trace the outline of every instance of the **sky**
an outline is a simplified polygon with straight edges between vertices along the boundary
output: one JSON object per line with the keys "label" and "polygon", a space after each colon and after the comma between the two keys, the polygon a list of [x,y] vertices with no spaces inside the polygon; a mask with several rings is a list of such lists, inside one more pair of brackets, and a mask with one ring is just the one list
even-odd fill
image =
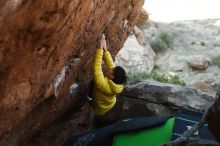
{"label": "sky", "polygon": [[203,19],[214,18],[220,18],[220,0],[145,0],[144,8],[148,11],[150,20],[157,21],[165,22],[169,22],[183,20]]}

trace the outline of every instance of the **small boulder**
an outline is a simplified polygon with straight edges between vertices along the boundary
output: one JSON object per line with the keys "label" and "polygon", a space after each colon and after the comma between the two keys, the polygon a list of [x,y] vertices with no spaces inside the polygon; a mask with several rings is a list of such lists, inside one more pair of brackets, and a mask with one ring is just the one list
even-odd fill
{"label": "small boulder", "polygon": [[156,55],[152,49],[150,45],[146,40],[145,45],[141,45],[136,38],[136,36],[134,35],[130,35],[126,41],[123,48],[119,51],[115,59],[115,64],[118,65],[122,66],[126,71],[127,72],[143,72],[150,73],[153,69],[155,62]]}
{"label": "small boulder", "polygon": [[189,56],[189,57],[187,61],[190,67],[201,70],[206,70],[209,66],[211,64],[211,60],[208,56],[202,55],[193,55]]}

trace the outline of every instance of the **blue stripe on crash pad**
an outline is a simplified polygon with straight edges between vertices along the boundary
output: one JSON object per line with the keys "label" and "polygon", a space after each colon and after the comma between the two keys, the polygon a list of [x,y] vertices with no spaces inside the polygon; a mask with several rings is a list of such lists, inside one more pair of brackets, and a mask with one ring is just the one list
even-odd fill
{"label": "blue stripe on crash pad", "polygon": [[179,117],[177,117],[176,120],[179,120],[177,119],[189,122],[196,124],[198,123],[198,122],[187,119]]}
{"label": "blue stripe on crash pad", "polygon": [[[180,109],[177,113],[174,125],[173,132],[172,140],[174,140],[181,136],[183,133],[191,127],[192,127],[200,121],[202,117],[203,113],[191,111]],[[205,124],[200,130],[199,132],[194,134],[192,137],[195,137],[203,139],[215,140],[216,141],[212,134],[208,129],[207,124]]]}

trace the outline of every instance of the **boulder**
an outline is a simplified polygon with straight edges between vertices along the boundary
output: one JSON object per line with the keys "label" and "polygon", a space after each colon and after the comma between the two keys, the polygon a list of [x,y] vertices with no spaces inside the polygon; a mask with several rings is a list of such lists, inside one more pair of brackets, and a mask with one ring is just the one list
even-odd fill
{"label": "boulder", "polygon": [[110,117],[116,121],[120,119],[127,118],[143,116],[151,116],[164,115],[175,114],[176,110],[180,108],[191,110],[204,110],[208,108],[214,101],[215,97],[206,92],[192,88],[187,87],[183,87],[178,85],[163,83],[151,80],[145,80],[131,85],[127,85],[122,94],[117,98],[117,102],[115,107],[106,115],[106,120]]}
{"label": "boulder", "polygon": [[145,45],[141,45],[137,40],[136,36],[134,35],[130,35],[126,41],[122,49],[120,50],[115,59],[115,63],[124,67],[127,72],[145,72],[150,73],[152,70],[154,66],[154,61],[156,57],[155,53],[154,52],[151,47],[147,41],[145,41]]}
{"label": "boulder", "polygon": [[200,90],[195,89],[186,87],[183,87],[179,85],[170,84],[157,82],[157,81],[146,80],[135,84],[126,86],[126,87],[122,95],[128,97],[133,97],[151,102],[161,104],[167,104],[178,107],[180,106],[185,108],[189,108],[195,110],[203,110],[208,107],[208,105],[214,101],[214,97],[209,94],[210,93],[200,91]]}
{"label": "boulder", "polygon": [[207,69],[210,64],[211,64],[211,60],[208,56],[202,55],[192,55],[190,56],[189,56],[187,61],[189,65],[193,68],[201,70],[203,70]]}

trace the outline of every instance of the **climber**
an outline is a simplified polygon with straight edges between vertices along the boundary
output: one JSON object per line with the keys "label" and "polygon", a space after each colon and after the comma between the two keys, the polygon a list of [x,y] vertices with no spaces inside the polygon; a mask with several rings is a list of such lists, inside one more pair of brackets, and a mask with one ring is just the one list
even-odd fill
{"label": "climber", "polygon": [[[96,52],[94,59],[93,66],[93,83],[94,83],[92,91],[93,106],[94,112],[95,110],[95,115],[100,116],[101,116],[108,112],[115,105],[116,101],[116,95],[122,92],[124,84],[126,83],[126,74],[125,70],[121,67],[114,64],[111,56],[108,50],[107,51],[105,36],[103,33],[100,43],[100,48],[97,49]],[[103,57],[107,70],[104,76],[102,68],[102,59]]]}

